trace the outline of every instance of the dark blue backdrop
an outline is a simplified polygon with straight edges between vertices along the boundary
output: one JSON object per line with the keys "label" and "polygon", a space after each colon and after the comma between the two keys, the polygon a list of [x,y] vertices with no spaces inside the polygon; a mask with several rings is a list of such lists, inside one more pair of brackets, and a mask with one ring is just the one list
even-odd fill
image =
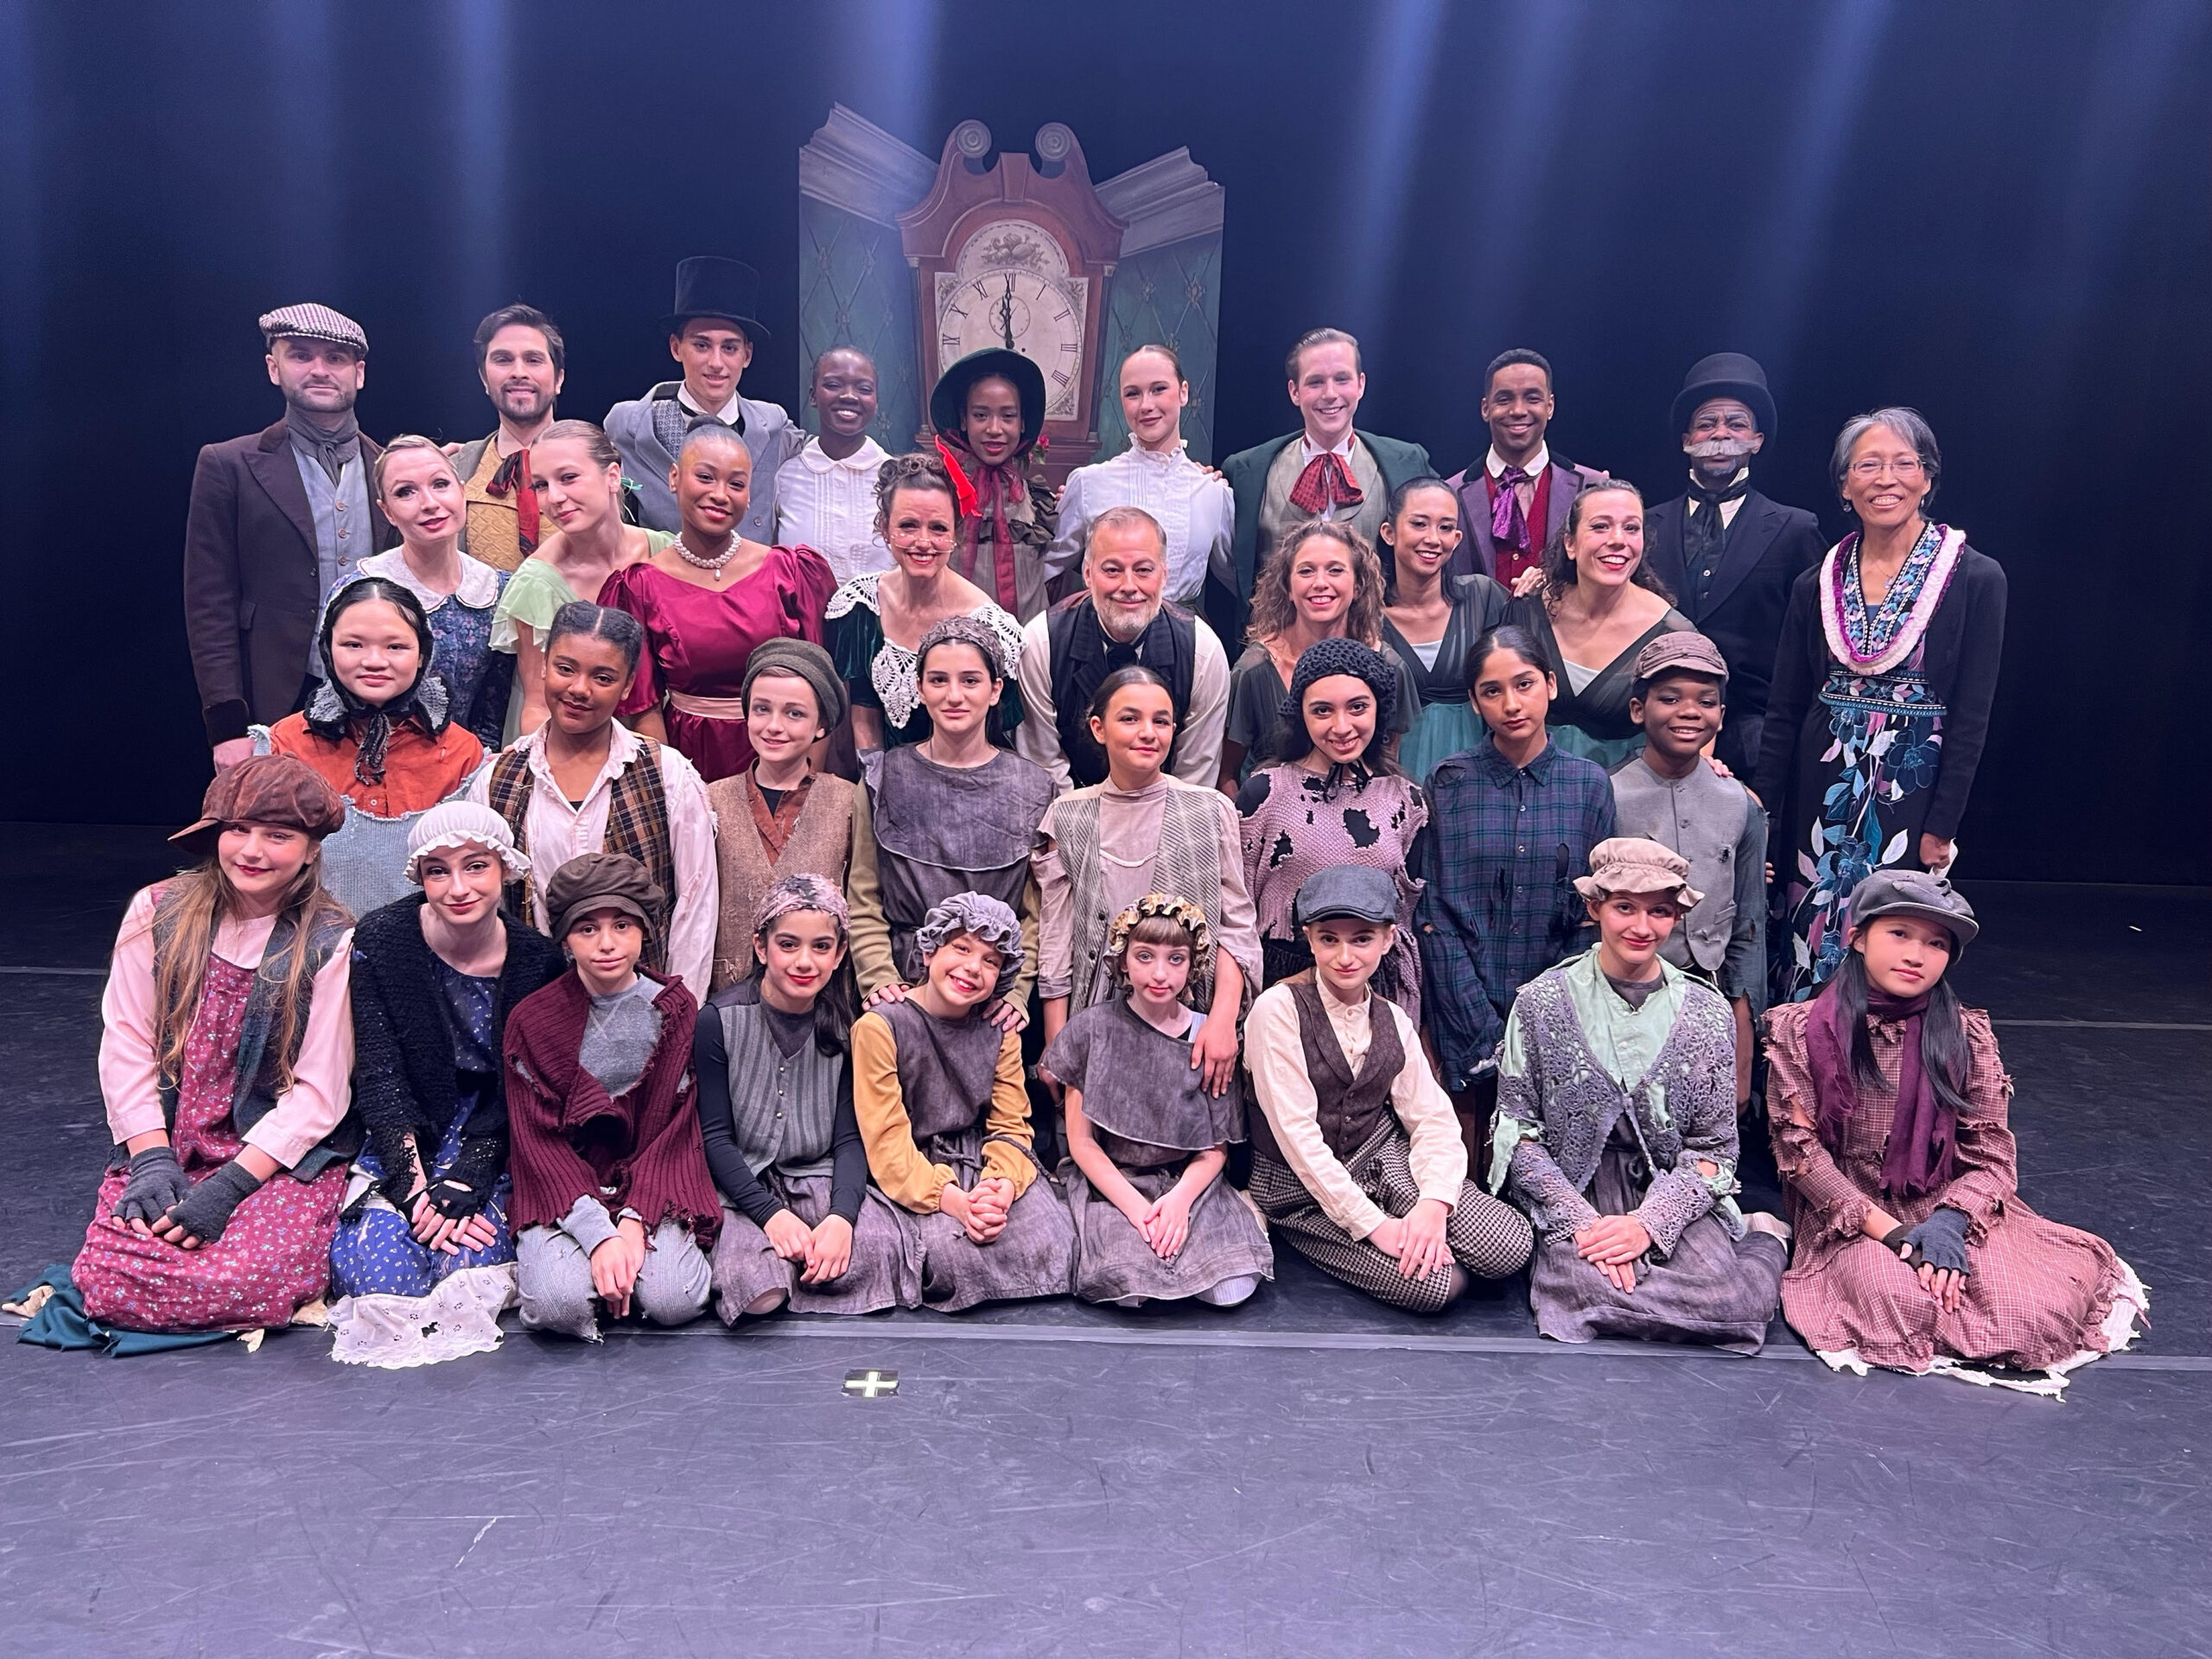
{"label": "dark blue backdrop", "polygon": [[1841,529],[1823,470],[1840,421],[1886,401],[1925,410],[1946,450],[1942,514],[2009,569],[2012,613],[1997,721],[1963,842],[1969,874],[2164,881],[2207,880],[2198,663],[2212,624],[2197,476],[2212,444],[2207,297],[2212,291],[2212,10],[2199,4],[1332,4],[597,5],[570,0],[80,5],[0,0],[0,452],[8,458],[15,683],[0,816],[82,821],[182,821],[207,776],[175,591],[181,529],[195,447],[274,419],[252,320],[266,306],[313,296],[360,318],[375,346],[359,415],[369,431],[478,435],[490,418],[471,372],[468,330],[492,304],[525,296],[560,319],[571,343],[565,411],[595,418],[667,368],[653,326],[680,255],[731,251],[762,267],[775,339],[747,387],[792,400],[796,151],[836,99],[934,156],[951,123],[973,113],[1012,144],[1055,118],[1076,130],[1099,177],[1185,143],[1228,191],[1218,433],[1230,448],[1286,428],[1280,353],[1297,331],[1325,321],[1363,336],[1370,378],[1363,423],[1424,442],[1448,467],[1478,452],[1479,366],[1503,346],[1536,345],[1558,367],[1560,448],[1672,494],[1681,468],[1664,411],[1688,363],[1712,349],[1747,349],[1767,361],[1783,410],[1760,482]]}

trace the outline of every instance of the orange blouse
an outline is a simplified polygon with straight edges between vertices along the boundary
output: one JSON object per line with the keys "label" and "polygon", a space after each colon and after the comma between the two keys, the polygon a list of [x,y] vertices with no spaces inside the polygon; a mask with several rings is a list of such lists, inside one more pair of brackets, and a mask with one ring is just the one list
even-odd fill
{"label": "orange blouse", "polygon": [[384,779],[375,785],[360,782],[353,772],[359,743],[350,734],[334,741],[309,731],[303,713],[293,713],[270,728],[270,752],[299,757],[359,810],[378,817],[391,818],[433,807],[455,793],[483,762],[484,750],[478,738],[458,724],[450,724],[434,739],[410,721],[395,726],[387,743]]}

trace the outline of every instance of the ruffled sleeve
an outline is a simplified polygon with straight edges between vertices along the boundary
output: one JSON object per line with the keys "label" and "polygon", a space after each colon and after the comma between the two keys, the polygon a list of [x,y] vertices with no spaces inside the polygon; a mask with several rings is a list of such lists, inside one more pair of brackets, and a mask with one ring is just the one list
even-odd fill
{"label": "ruffled sleeve", "polygon": [[533,557],[524,560],[506,581],[493,613],[489,640],[490,650],[512,654],[518,651],[521,629],[529,628],[532,645],[542,649],[559,607],[578,598],[565,579],[545,561]]}
{"label": "ruffled sleeve", "polygon": [[656,655],[655,608],[642,582],[641,573],[652,567],[639,563],[613,573],[601,590],[596,601],[606,607],[619,609],[635,618],[645,630],[646,639],[630,690],[616,708],[616,715],[627,720],[660,705],[661,693]]}

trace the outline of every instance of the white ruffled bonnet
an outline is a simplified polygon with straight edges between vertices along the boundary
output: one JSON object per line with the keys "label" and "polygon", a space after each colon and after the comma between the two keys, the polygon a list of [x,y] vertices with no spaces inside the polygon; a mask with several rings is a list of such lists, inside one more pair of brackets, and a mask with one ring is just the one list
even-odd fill
{"label": "white ruffled bonnet", "polygon": [[410,832],[404,874],[410,881],[420,886],[421,861],[427,855],[477,842],[498,855],[511,880],[521,878],[531,868],[531,860],[516,847],[508,823],[491,807],[463,800],[450,800],[429,810],[416,821]]}

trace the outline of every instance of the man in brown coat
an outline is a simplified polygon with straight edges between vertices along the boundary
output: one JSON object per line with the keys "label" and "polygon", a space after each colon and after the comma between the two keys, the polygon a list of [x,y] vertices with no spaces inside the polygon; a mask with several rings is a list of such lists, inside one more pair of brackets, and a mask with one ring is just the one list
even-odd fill
{"label": "man in brown coat", "polygon": [[201,448],[191,493],[182,569],[186,629],[207,736],[219,770],[236,764],[250,753],[249,723],[272,723],[302,705],[306,690],[320,671],[312,659],[320,605],[331,588],[391,540],[389,527],[376,506],[371,475],[379,448],[359,431],[353,409],[365,377],[366,336],[357,322],[317,303],[272,310],[257,320],[267,344],[266,372],[285,397],[285,416],[264,430]]}

